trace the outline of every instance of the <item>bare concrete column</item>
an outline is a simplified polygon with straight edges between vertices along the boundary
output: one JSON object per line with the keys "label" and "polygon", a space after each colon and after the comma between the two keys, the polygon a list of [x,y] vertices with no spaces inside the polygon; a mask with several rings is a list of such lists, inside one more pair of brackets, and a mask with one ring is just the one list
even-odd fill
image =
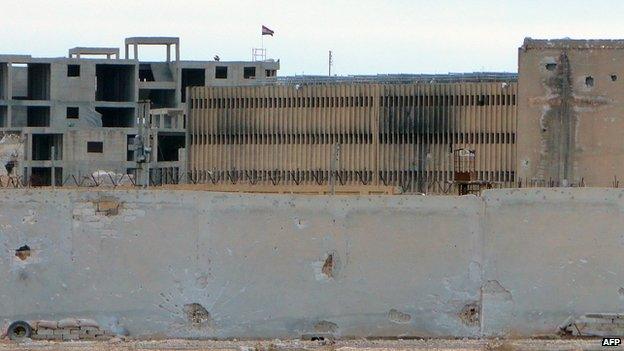
{"label": "bare concrete column", "polygon": [[137,59],[138,61],[138,44],[134,44],[134,59]]}
{"label": "bare concrete column", "polygon": [[168,43],[166,46],[166,61],[169,62],[171,61],[170,57],[171,55],[170,51],[171,47],[170,43],[169,45]]}
{"label": "bare concrete column", "polygon": [[51,184],[54,189],[55,186],[55,177],[55,153],[56,149],[53,145],[51,148]]}
{"label": "bare concrete column", "polygon": [[[6,93],[6,99],[10,101],[13,97],[12,96],[12,69],[11,64],[9,61],[7,64],[7,72]],[[6,109],[6,119],[7,117],[6,123],[6,127],[12,127],[12,106],[13,105],[9,104]]]}
{"label": "bare concrete column", "polygon": [[179,171],[179,176],[178,183],[181,184],[186,184],[187,182],[187,171],[188,173],[187,164],[187,156],[186,149],[181,147],[178,151]]}
{"label": "bare concrete column", "polygon": [[24,146],[25,148],[24,153],[25,151],[24,158],[27,161],[31,161],[32,159],[31,151],[32,139],[32,135],[31,133],[27,133],[24,135],[25,141],[24,139],[25,144]]}
{"label": "bare concrete column", "polygon": [[179,44],[177,44],[175,45],[176,51],[176,61],[179,61],[180,59],[180,53]]}
{"label": "bare concrete column", "polygon": [[[6,92],[6,99],[9,100],[13,99],[12,90],[12,64],[11,62],[7,62],[7,71]],[[12,120],[11,105],[7,105],[7,127],[11,127],[12,125]]]}
{"label": "bare concrete column", "polygon": [[125,44],[125,59],[129,59],[129,45],[127,44]]}

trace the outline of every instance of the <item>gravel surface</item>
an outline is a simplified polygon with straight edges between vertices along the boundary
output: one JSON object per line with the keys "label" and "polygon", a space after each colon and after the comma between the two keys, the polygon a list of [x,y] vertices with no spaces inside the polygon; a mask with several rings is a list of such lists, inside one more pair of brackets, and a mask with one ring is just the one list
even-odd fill
{"label": "gravel surface", "polygon": [[115,338],[109,341],[97,342],[78,341],[74,342],[29,341],[18,344],[8,340],[0,340],[0,351],[9,350],[56,350],[63,351],[86,350],[111,350],[115,351],[136,350],[208,350],[255,351],[285,351],[289,350],[300,351],[310,350],[327,351],[353,351],[412,350],[451,350],[455,351],[466,350],[506,351],[519,350],[603,350],[607,349],[624,350],[624,348],[608,347],[601,347],[601,339],[576,339],[552,340],[530,339],[505,340],[491,339],[484,340],[464,339],[429,339],[407,340],[363,340],[312,341],[290,340],[280,340],[246,341],[182,340],[169,339],[165,340],[124,340]]}

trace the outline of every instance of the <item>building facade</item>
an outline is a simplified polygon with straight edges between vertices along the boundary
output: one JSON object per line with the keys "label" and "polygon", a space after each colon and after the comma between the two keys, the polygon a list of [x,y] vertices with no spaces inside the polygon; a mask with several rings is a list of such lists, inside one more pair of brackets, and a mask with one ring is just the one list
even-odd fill
{"label": "building facade", "polygon": [[[491,186],[617,186],[624,175],[624,147],[619,141],[624,90],[621,77],[624,40],[525,40],[518,54],[518,74],[480,73],[437,75],[390,75],[335,77],[309,76],[277,77],[280,61],[185,61],[180,58],[179,39],[167,37],[136,37],[126,39],[123,59],[118,48],[73,47],[64,58],[37,58],[21,55],[0,55],[0,166],[0,175],[30,180],[33,185],[65,184],[69,178],[80,178],[101,171],[138,176],[138,169],[154,183],[187,181],[216,184],[347,185],[394,186],[407,193],[447,193],[461,179]],[[163,61],[141,61],[138,54],[142,45],[162,45],[165,53]]]}
{"label": "building facade", "polygon": [[[157,178],[177,176],[186,170],[185,159],[179,158],[179,150],[186,147],[186,88],[190,86],[232,86],[266,84],[276,80],[279,62],[270,60],[253,62],[185,61],[180,59],[178,38],[162,37],[135,37],[126,39],[125,58],[120,58],[118,48],[72,48],[66,58],[35,58],[24,55],[0,55],[0,141],[4,135],[19,136],[24,152],[19,157],[3,161],[7,174],[10,167],[12,176],[28,179],[37,185],[63,184],[70,176],[80,178],[101,170],[118,174],[132,173],[138,168],[133,149],[136,135],[142,134],[152,149],[152,155],[148,160],[152,175]],[[159,62],[146,62],[139,59],[139,47],[144,45],[157,45],[165,48],[166,58]],[[146,113],[141,113],[141,101],[149,101]]]}
{"label": "building facade", "polygon": [[519,69],[518,172],[521,179],[536,185],[554,185],[617,186],[618,180],[624,177],[624,145],[621,141],[621,131],[624,127],[624,40],[540,40],[526,39],[519,51]]}
{"label": "building facade", "polygon": [[250,87],[195,87],[190,89],[189,114],[189,172],[193,182],[206,183],[245,182],[253,184],[320,185],[330,182],[352,185],[398,186],[404,192],[441,192],[453,184],[456,160],[455,151],[462,149],[474,151],[473,168],[475,179],[508,186],[515,182],[516,104],[517,85],[513,76],[494,77],[485,81],[476,76],[471,80],[448,79],[441,83],[417,82],[409,84],[398,82],[386,84],[367,82],[306,84],[302,81],[281,85]]}

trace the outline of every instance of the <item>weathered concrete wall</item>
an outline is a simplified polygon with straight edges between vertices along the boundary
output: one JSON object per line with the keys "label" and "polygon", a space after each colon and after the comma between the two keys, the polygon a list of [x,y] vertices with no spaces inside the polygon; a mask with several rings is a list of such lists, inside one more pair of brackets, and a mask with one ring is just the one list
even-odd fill
{"label": "weathered concrete wall", "polygon": [[525,39],[524,45],[519,49],[518,115],[517,126],[517,175],[524,183],[533,182],[544,184],[549,182],[574,184],[583,183],[589,186],[600,187],[612,186],[614,180],[624,177],[624,165],[621,161],[624,154],[624,147],[619,132],[624,126],[624,120],[621,116],[624,111],[623,101],[624,87],[621,74],[624,60],[624,40],[539,40]]}
{"label": "weathered concrete wall", "polygon": [[[304,334],[330,333],[343,336],[442,335],[476,336],[479,332],[478,314],[464,316],[467,306],[478,305],[480,283],[480,202],[474,197],[308,197],[227,195],[204,192],[154,192],[25,191],[0,191],[0,241],[3,251],[0,274],[0,317],[8,319],[29,318],[93,317],[113,330],[127,328],[131,335],[246,337],[298,337]],[[24,244],[35,252],[23,262],[13,252]],[[97,210],[98,202],[109,208],[112,201],[122,203],[116,214]]]}
{"label": "weathered concrete wall", "polygon": [[[239,195],[185,191],[139,191],[9,190],[0,192],[0,282],[0,320],[76,317],[94,318],[114,332],[128,331],[132,336],[209,337],[299,337],[305,334],[333,334],[337,336],[477,336],[552,334],[571,313],[616,312],[621,305],[621,263],[622,191],[611,189],[488,190],[483,198],[406,196],[337,197],[270,195]],[[31,247],[31,256],[23,260],[15,256],[15,250],[24,245]]]}
{"label": "weathered concrete wall", "polygon": [[483,330],[486,335],[519,335],[552,334],[554,329],[569,317],[598,312],[621,313],[624,299],[624,268],[622,256],[624,245],[624,192],[616,189],[550,189],[489,191],[484,195],[485,210],[483,310],[484,316]]}

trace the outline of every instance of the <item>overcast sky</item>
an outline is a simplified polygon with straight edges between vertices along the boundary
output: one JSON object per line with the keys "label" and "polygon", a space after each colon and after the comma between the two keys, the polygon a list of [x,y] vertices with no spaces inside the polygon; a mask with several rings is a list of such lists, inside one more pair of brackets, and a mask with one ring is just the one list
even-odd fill
{"label": "overcast sky", "polygon": [[[274,37],[265,36],[264,44],[270,57],[282,59],[280,75],[307,74],[326,74],[328,49],[334,51],[334,72],[341,75],[353,74],[400,73],[435,73],[481,71],[516,71],[517,51],[524,37],[543,38],[624,38],[624,0],[588,0],[441,0],[433,1],[411,0],[309,0],[305,1],[291,0],[231,0],[227,1],[195,0],[101,0],[97,1],[87,0],[0,0],[0,53],[30,54],[37,56],[65,56],[68,48],[76,46],[114,46],[123,48],[123,38],[130,36],[180,36],[182,59],[211,59],[216,53],[224,60],[250,60],[251,48],[260,46],[260,31],[263,24],[276,31]],[[140,50],[141,59],[163,58],[165,53],[151,48]]]}

